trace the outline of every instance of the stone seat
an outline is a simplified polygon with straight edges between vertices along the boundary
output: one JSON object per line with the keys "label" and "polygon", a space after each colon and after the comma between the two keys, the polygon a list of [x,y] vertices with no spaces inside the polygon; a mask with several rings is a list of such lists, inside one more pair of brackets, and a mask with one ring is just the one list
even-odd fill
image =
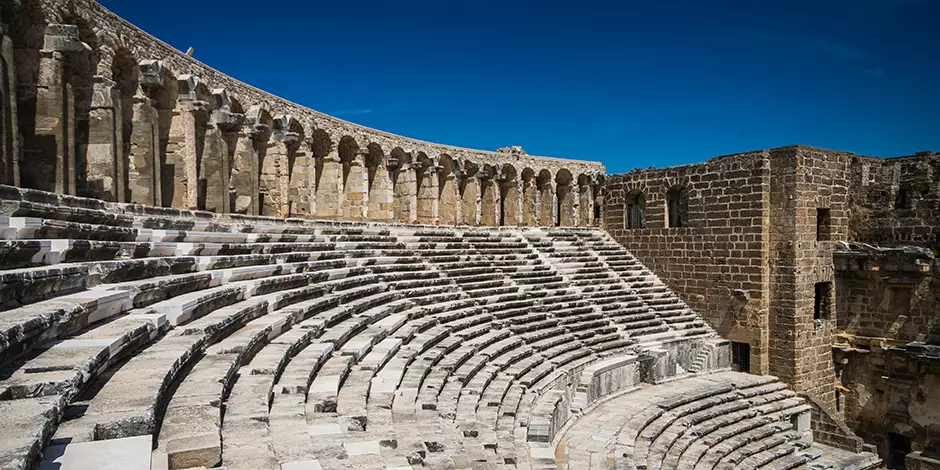
{"label": "stone seat", "polygon": [[0,401],[0,414],[4,419],[0,421],[0,456],[0,464],[3,468],[18,469],[36,468],[41,453],[52,435],[64,409],[66,401],[64,397],[52,395],[43,397],[12,401]]}
{"label": "stone seat", "polygon": [[137,230],[130,227],[43,218],[27,217],[11,217],[1,216],[0,221],[0,239],[67,239],[109,241],[123,241],[127,242],[136,241],[137,237]]}
{"label": "stone seat", "polygon": [[[165,393],[170,384],[174,383],[186,365],[219,335],[227,335],[234,325],[242,324],[254,317],[267,314],[271,308],[270,302],[275,302],[278,308],[305,298],[275,293],[279,290],[294,288],[313,294],[320,290],[306,287],[310,277],[288,275],[285,281],[269,283],[265,291],[258,291],[246,281],[232,287],[238,292],[220,304],[215,302],[203,320],[194,322],[155,343],[123,365],[95,395],[93,399],[80,405],[88,410],[83,415],[67,423],[64,429],[60,429],[60,438],[70,438],[74,440],[94,440],[123,437],[152,432],[156,408],[166,400]],[[284,318],[260,320],[275,331],[296,321],[300,311],[284,311]],[[244,300],[244,293],[254,290],[261,296],[255,301]],[[350,286],[345,279],[332,281],[334,289]],[[134,388],[134,384],[147,385]]]}

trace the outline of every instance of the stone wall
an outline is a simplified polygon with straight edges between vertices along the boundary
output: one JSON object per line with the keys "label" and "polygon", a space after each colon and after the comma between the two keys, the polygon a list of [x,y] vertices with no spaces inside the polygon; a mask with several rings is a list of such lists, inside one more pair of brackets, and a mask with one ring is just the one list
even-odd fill
{"label": "stone wall", "polygon": [[[910,440],[911,450],[933,456],[935,431],[928,425],[940,400],[922,392],[935,380],[934,361],[923,354],[910,352],[940,339],[940,323],[937,319],[940,286],[934,273],[940,210],[940,157],[928,152],[908,157],[882,159],[800,146],[795,146],[714,158],[704,163],[663,169],[638,170],[608,177],[603,211],[605,228],[652,269],[729,340],[751,344],[750,371],[776,375],[812,400],[816,407],[814,425],[818,440],[853,449],[859,445],[851,430],[857,431],[886,458],[898,449],[888,449],[889,432]],[[688,202],[671,203],[676,194],[686,194]],[[897,247],[892,250],[855,241]]]}
{"label": "stone wall", "polygon": [[[768,373],[768,316],[770,281],[766,247],[768,239],[770,168],[770,152],[762,151],[715,158],[706,163],[661,169],[637,170],[608,178],[603,211],[604,226],[611,235],[638,257],[700,314],[726,339],[751,344],[751,372]],[[687,227],[668,227],[666,195],[673,189],[688,191]],[[627,219],[627,201],[645,200],[645,222],[641,228],[630,228]]]}
{"label": "stone wall", "polygon": [[8,2],[0,12],[2,22],[10,25],[2,30],[1,115],[0,183],[115,201],[242,214],[436,224],[527,225],[594,225],[594,206],[601,193],[604,169],[600,163],[530,156],[516,146],[492,152],[441,145],[398,136],[349,123],[290,102],[223,75],[149,35],[90,0],[22,0]]}
{"label": "stone wall", "polygon": [[940,403],[935,392],[940,383],[940,352],[936,333],[940,328],[940,274],[940,263],[929,249],[908,247],[888,249],[856,244],[842,246],[835,259],[840,336],[835,353],[835,361],[840,385],[838,406],[843,410],[846,421],[867,441],[877,446],[882,456],[902,459],[892,447],[892,440],[908,440],[911,451],[937,450],[940,433]]}
{"label": "stone wall", "polygon": [[866,157],[858,157],[853,160],[851,175],[852,185],[851,240],[883,246],[895,246],[908,245],[928,247],[940,250],[940,197],[940,154],[933,152],[922,152],[917,155],[885,159]]}

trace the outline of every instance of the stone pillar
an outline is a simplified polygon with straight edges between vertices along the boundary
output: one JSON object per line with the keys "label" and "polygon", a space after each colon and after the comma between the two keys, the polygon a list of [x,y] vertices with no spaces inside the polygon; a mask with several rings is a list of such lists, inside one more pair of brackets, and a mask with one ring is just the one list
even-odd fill
{"label": "stone pillar", "polygon": [[316,190],[316,217],[326,219],[335,219],[342,217],[343,184],[342,180],[343,172],[343,168],[335,145],[323,159],[322,168]]}
{"label": "stone pillar", "polygon": [[16,80],[12,39],[6,35],[6,27],[0,23],[0,184],[20,186],[19,159],[19,132],[17,119]]}
{"label": "stone pillar", "polygon": [[558,185],[556,189],[557,193],[558,205],[557,211],[560,216],[560,225],[563,226],[577,226],[577,209],[576,198],[577,196],[574,192],[572,183],[564,185]]}
{"label": "stone pillar", "polygon": [[371,180],[371,185],[368,192],[368,205],[367,216],[369,220],[388,222],[394,218],[393,187],[388,168],[388,163],[384,159],[377,167],[367,169]]}
{"label": "stone pillar", "polygon": [[344,164],[348,167],[343,169],[346,174],[343,185],[344,207],[344,214],[342,218],[345,220],[359,221],[367,218],[368,208],[368,171],[365,164],[365,157],[368,153],[367,148],[360,148],[357,152],[354,158]]}
{"label": "stone pillar", "polygon": [[516,226],[520,225],[521,203],[520,187],[515,179],[507,179],[502,175],[498,175],[495,183],[498,187],[499,207],[500,213],[497,214],[497,225],[512,226]]}
{"label": "stone pillar", "polygon": [[208,103],[199,99],[196,86],[200,86],[196,78],[189,75],[183,75],[178,79],[179,93],[179,100],[171,130],[167,154],[167,166],[173,169],[172,198],[164,198],[173,208],[200,209],[199,171],[204,148],[204,139],[208,114]]}
{"label": "stone pillar", "polygon": [[480,177],[478,171],[471,172],[465,172],[463,176],[463,190],[461,195],[462,209],[462,218],[460,223],[467,225],[480,225],[480,211],[481,191]]}
{"label": "stone pillar", "polygon": [[230,100],[225,89],[217,89],[212,91],[211,115],[205,137],[205,146],[199,170],[201,208],[210,211],[221,213],[230,213],[232,205],[230,188],[233,162],[230,156],[234,154],[237,144],[238,132],[244,120],[244,115],[232,112]]}
{"label": "stone pillar", "polygon": [[266,113],[260,106],[256,105],[250,108],[246,114],[245,123],[239,129],[238,137],[235,142],[232,174],[230,180],[235,195],[234,204],[234,209],[236,213],[252,215],[260,215],[261,211],[259,198],[260,190],[260,162],[266,152],[271,132],[270,128],[265,122]]}
{"label": "stone pillar", "polygon": [[487,226],[499,226],[500,199],[498,182],[495,178],[484,176],[480,180],[480,187],[481,191],[480,198],[480,208],[481,212],[480,221],[480,225]]}
{"label": "stone pillar", "polygon": [[262,215],[282,217],[288,217],[292,214],[289,197],[290,185],[290,174],[289,163],[300,142],[299,134],[290,130],[291,116],[281,115],[275,119],[271,137],[272,143],[269,147],[267,155],[263,157],[261,167],[260,189],[263,196]]}
{"label": "stone pillar", "polygon": [[39,153],[33,153],[35,161],[27,162],[30,177],[29,186],[38,189],[50,190],[62,194],[76,194],[75,142],[75,115],[74,94],[70,80],[69,61],[69,54],[88,51],[88,46],[80,41],[77,25],[50,24],[46,26],[43,48],[40,52],[39,77],[37,89],[35,131],[36,142],[32,149]]}
{"label": "stone pillar", "polygon": [[459,217],[461,204],[458,203],[455,176],[452,171],[444,175],[443,171],[439,173],[438,182],[438,223],[441,225],[455,225],[460,218]]}
{"label": "stone pillar", "polygon": [[296,146],[293,156],[293,161],[289,163],[289,184],[288,201],[290,205],[292,216],[309,217],[315,213],[314,192],[312,188],[314,179],[312,174],[314,170],[313,153],[308,141],[302,140]]}
{"label": "stone pillar", "polygon": [[538,217],[539,203],[538,192],[535,187],[533,179],[524,180],[520,189],[522,193],[521,197],[522,217],[522,224],[526,226],[534,226],[538,225]]}
{"label": "stone pillar", "polygon": [[557,199],[554,193],[552,183],[546,182],[539,191],[540,202],[539,225],[545,227],[554,226],[557,210]]}
{"label": "stone pillar", "polygon": [[410,163],[403,163],[397,172],[397,178],[395,182],[395,220],[402,223],[417,223],[417,184],[416,171]]}
{"label": "stone pillar", "polygon": [[417,218],[418,223],[425,224],[438,224],[438,178],[437,174],[441,169],[439,166],[433,165],[420,170],[416,175],[417,179],[416,183],[417,187],[417,205],[418,209]]}
{"label": "stone pillar", "polygon": [[160,206],[162,201],[160,143],[160,121],[158,112],[151,97],[161,95],[164,85],[164,70],[162,62],[151,60],[141,60],[139,64],[141,75],[141,88],[133,99],[133,114],[130,137],[130,149],[127,161],[127,183],[129,202]]}
{"label": "stone pillar", "polygon": [[592,192],[590,184],[578,185],[579,195],[578,193],[579,201],[579,219],[578,221],[580,226],[588,227],[593,225],[593,201]]}
{"label": "stone pillar", "polygon": [[123,163],[120,158],[123,147],[123,140],[120,93],[110,79],[96,75],[89,114],[88,137],[86,156],[86,189],[88,196],[109,201],[117,201],[124,188],[121,182],[123,175]]}

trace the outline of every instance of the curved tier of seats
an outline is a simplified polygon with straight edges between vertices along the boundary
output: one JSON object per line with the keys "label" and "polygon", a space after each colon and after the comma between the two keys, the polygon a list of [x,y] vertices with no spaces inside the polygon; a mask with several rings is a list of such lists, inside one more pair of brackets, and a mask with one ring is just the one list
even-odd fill
{"label": "curved tier of seats", "polygon": [[[648,397],[661,413],[654,416],[637,407],[635,435],[624,425],[608,447],[631,449],[632,462],[652,468],[705,468],[790,461],[816,448],[784,455],[774,451],[806,439],[780,427],[793,415],[804,416],[805,406],[776,382],[745,375],[728,376],[729,346],[655,276],[601,230],[404,226],[218,215],[116,204],[2,188],[5,196],[0,231],[0,413],[14,418],[0,422],[0,468],[67,468],[66,463],[83,462],[100,468],[100,459],[121,468],[185,469],[223,466],[228,469],[465,468],[556,468],[553,444],[563,437],[572,456],[594,445],[577,441],[580,426],[613,396]],[[665,399],[671,393],[702,382],[724,389],[690,399]],[[704,434],[685,432],[690,422]],[[784,441],[760,448],[767,438]]]}

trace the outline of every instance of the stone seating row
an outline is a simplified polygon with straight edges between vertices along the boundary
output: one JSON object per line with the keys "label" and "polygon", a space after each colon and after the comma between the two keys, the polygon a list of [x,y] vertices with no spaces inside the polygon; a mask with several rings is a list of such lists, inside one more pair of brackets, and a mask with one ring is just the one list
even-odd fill
{"label": "stone seating row", "polygon": [[[719,372],[708,375],[696,375],[658,385],[640,384],[626,394],[601,403],[589,411],[554,440],[542,440],[558,446],[545,446],[544,462],[560,469],[611,468],[679,469],[770,468],[777,469],[810,468],[869,469],[877,467],[880,462],[873,454],[848,454],[813,442],[810,427],[810,406],[773,377],[748,375],[735,372]],[[581,406],[588,401],[576,396],[575,402]],[[589,387],[578,387],[586,393],[592,393]]]}
{"label": "stone seating row", "polygon": [[[226,467],[230,468],[524,468],[537,466],[543,448],[532,445],[546,423],[555,435],[591,405],[574,405],[577,392],[586,404],[618,391],[607,388],[613,365],[635,360],[667,378],[694,367],[678,345],[700,351],[694,358],[701,373],[727,365],[718,358],[728,347],[638,262],[613,271],[609,262],[632,261],[597,230],[575,230],[446,228],[264,219],[125,206],[109,219],[108,208],[55,199],[68,209],[55,209],[50,202],[19,201],[4,227],[12,257],[42,265],[3,267],[4,306],[0,313],[0,407],[20,404],[43,419],[22,418],[17,442],[0,440],[0,459],[28,468],[48,443],[78,456],[89,444],[121,444],[138,435],[152,438],[154,468]],[[29,249],[60,253],[39,260]]]}

